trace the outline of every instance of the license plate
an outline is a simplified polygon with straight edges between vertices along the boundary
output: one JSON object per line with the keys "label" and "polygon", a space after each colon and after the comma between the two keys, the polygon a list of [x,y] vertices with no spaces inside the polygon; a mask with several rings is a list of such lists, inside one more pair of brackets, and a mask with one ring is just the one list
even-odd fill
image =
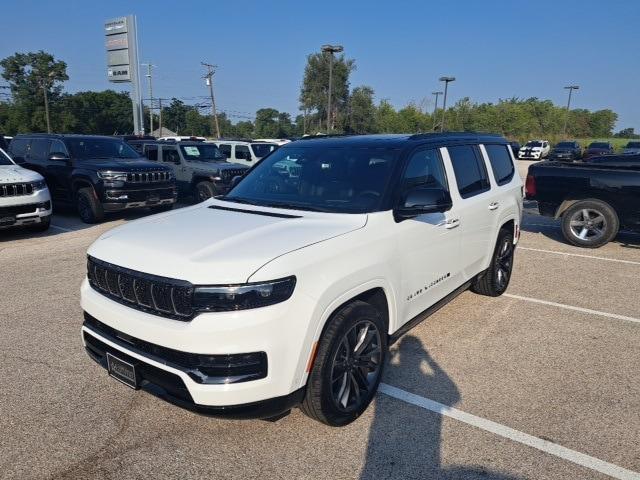
{"label": "license plate", "polygon": [[11,225],[15,223],[17,221],[16,220],[15,216],[7,216],[3,217],[0,217],[0,225]]}
{"label": "license plate", "polygon": [[110,376],[130,387],[134,389],[138,388],[135,366],[114,356],[107,352],[107,369]]}
{"label": "license plate", "polygon": [[156,203],[160,201],[159,196],[155,195],[150,195],[147,201],[150,203]]}

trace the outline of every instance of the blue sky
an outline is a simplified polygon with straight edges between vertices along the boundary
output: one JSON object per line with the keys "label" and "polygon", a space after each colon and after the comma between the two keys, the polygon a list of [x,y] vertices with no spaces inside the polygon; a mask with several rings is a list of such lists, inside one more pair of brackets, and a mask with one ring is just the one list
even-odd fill
{"label": "blue sky", "polygon": [[329,1],[316,2],[270,1],[90,1],[56,1],[4,0],[0,58],[18,51],[45,50],[67,62],[70,79],[65,88],[69,91],[115,88],[106,81],[103,20],[132,13],[138,15],[141,61],[154,63],[154,96],[195,98],[206,95],[201,60],[217,64],[216,95],[220,108],[236,115],[251,115],[260,107],[272,107],[295,114],[306,55],[318,50],[323,43],[343,43],[347,55],[356,60],[357,68],[351,79],[352,86],[367,84],[375,90],[377,100],[388,99],[398,107],[412,101],[433,109],[432,91],[439,89],[437,78],[444,74],[458,77],[450,89],[451,102],[465,96],[479,102],[494,102],[501,98],[534,96],[566,104],[565,84],[579,84],[581,88],[572,100],[572,107],[594,109],[610,108],[619,113],[617,128],[634,127],[640,132],[640,0],[435,1]]}

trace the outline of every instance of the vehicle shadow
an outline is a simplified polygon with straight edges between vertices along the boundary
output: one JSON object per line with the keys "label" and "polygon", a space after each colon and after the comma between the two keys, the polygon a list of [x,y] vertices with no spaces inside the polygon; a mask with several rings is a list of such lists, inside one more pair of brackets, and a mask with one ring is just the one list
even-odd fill
{"label": "vehicle shadow", "polygon": [[[517,478],[492,471],[482,466],[443,466],[442,457],[442,415],[404,403],[380,393],[376,401],[374,418],[370,428],[365,463],[360,476],[360,480],[387,479],[454,479],[513,480]],[[407,335],[391,350],[383,381],[391,384],[401,382],[410,392],[452,407],[460,401],[460,393],[455,383],[424,348],[420,340],[412,335]],[[475,448],[466,438],[462,444],[471,451]]]}
{"label": "vehicle shadow", "polygon": [[[525,219],[521,226],[521,230],[530,233],[539,233],[550,239],[557,241],[566,245],[571,245],[563,236],[559,221],[548,221],[550,220],[535,222],[537,220]],[[620,231],[616,237],[611,243],[624,248],[640,249],[640,232]]]}

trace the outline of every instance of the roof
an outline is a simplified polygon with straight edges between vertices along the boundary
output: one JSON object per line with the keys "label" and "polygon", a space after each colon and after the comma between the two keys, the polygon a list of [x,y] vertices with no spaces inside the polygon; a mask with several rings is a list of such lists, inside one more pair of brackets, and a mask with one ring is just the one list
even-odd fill
{"label": "roof", "polygon": [[44,133],[27,133],[23,134],[17,134],[15,138],[24,137],[29,137],[52,138],[56,138],[60,139],[69,138],[87,138],[110,139],[123,140],[122,137],[116,136],[101,135],[83,134],[62,134],[50,133],[52,134]]}
{"label": "roof", "polygon": [[456,143],[463,142],[486,143],[497,142],[508,143],[501,135],[471,132],[445,132],[443,133],[398,134],[356,135],[332,135],[305,137],[299,140],[283,145],[281,148],[292,148],[302,146],[330,146],[334,147],[345,146],[380,148],[402,148],[412,144],[416,145],[426,143]]}

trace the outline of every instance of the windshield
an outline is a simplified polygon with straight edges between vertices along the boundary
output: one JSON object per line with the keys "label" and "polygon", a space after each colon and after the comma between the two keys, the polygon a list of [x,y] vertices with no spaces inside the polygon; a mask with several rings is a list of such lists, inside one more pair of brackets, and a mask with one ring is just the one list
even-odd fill
{"label": "windshield", "polygon": [[525,147],[542,147],[542,143],[538,141],[531,141],[526,143]]}
{"label": "windshield", "polygon": [[556,145],[556,148],[573,148],[574,146],[575,145],[571,142],[561,142]]}
{"label": "windshield", "polygon": [[342,148],[315,146],[311,147],[281,148],[257,164],[228,195],[222,198],[227,200],[258,205],[337,213],[362,213],[376,211],[381,208],[383,196],[389,187],[391,176],[399,156],[399,150],[349,147]]}
{"label": "windshield", "polygon": [[640,148],[640,142],[628,142],[626,148]]}
{"label": "windshield", "polygon": [[259,158],[265,157],[269,153],[279,147],[275,144],[265,143],[252,143],[250,146],[253,151],[254,155]]}
{"label": "windshield", "polygon": [[604,142],[594,142],[589,145],[589,148],[608,149],[609,148],[609,144]]}
{"label": "windshield", "polygon": [[215,144],[203,144],[196,145],[179,145],[185,159],[189,161],[216,162],[222,162],[226,161],[226,157],[223,155]]}
{"label": "windshield", "polygon": [[66,138],[65,142],[71,153],[73,158],[78,159],[99,159],[108,158],[131,159],[137,159],[141,156],[131,148],[128,144],[123,141],[118,139],[102,138]]}
{"label": "windshield", "polygon": [[14,165],[10,157],[6,154],[4,150],[0,148],[0,166]]}

